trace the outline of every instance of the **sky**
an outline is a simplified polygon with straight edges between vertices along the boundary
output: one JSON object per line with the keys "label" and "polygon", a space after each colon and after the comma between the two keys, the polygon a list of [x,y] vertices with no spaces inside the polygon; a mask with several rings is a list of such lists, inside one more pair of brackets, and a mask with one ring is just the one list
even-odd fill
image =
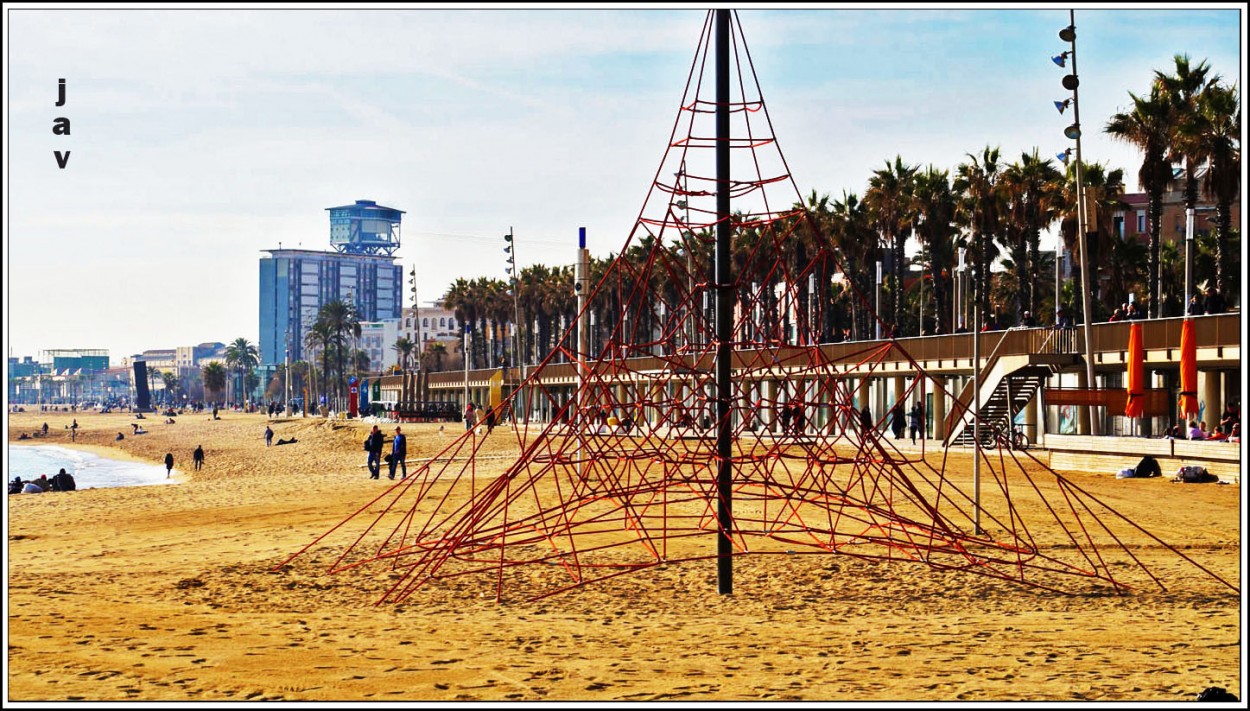
{"label": "sky", "polygon": [[[649,5],[543,6],[386,5],[289,8],[5,4],[4,336],[7,355],[20,358],[59,348],[107,348],[113,361],[145,350],[258,337],[258,260],[273,247],[329,250],[328,208],[366,198],[405,211],[398,262],[417,273],[420,302],[429,304],[456,278],[506,277],[502,235],[514,232],[519,266],[573,264],[580,226],[594,257],[620,252],[661,165],[707,12],[706,7]],[[990,145],[1009,163],[1036,149],[1045,159],[1071,146],[1053,102],[1070,96],[1051,58],[1069,47],[1057,35],[1068,23],[1068,5],[766,5],[735,6],[781,151],[801,194],[863,194],[871,174],[897,155],[908,163],[950,170]],[[1075,6],[1083,159],[1122,169],[1133,192],[1141,154],[1100,131],[1110,116],[1131,106],[1129,92],[1147,93],[1155,70],[1170,70],[1181,53],[1241,86],[1245,4]],[[56,118],[70,119],[70,135],[53,133]],[[55,107],[62,77],[67,101]]]}

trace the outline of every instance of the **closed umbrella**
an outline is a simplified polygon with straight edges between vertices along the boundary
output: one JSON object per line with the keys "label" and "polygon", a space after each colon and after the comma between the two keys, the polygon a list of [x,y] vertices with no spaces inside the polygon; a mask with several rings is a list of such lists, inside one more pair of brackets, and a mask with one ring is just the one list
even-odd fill
{"label": "closed umbrella", "polygon": [[1196,344],[1192,321],[1187,317],[1182,324],[1180,349],[1181,353],[1180,384],[1180,410],[1182,418],[1198,415]]}
{"label": "closed umbrella", "polygon": [[1144,380],[1144,349],[1142,337],[1142,324],[1133,322],[1130,326],[1128,352],[1127,377],[1127,400],[1125,410],[1125,417],[1134,418],[1142,417],[1144,410],[1145,385]]}

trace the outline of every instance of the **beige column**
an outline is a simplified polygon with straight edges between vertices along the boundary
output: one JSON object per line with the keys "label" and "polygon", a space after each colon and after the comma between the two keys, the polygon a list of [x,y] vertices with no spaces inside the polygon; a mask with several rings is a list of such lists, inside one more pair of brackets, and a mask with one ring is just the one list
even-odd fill
{"label": "beige column", "polygon": [[[891,408],[901,399],[906,388],[906,378],[900,374],[893,377],[893,391],[891,395],[889,405]],[[903,405],[905,411],[909,408],[905,401]]]}
{"label": "beige column", "polygon": [[1042,421],[1042,396],[1043,388],[1039,388],[1032,399],[1026,406],[1024,412],[1024,423],[1023,428],[1025,433],[1029,438],[1032,443],[1040,443],[1041,439],[1041,431],[1040,424]]}
{"label": "beige column", "polygon": [[1218,426],[1223,411],[1222,392],[1222,373],[1217,370],[1200,370],[1198,374],[1198,390],[1203,411],[1202,421],[1206,423],[1209,432],[1213,432]]}
{"label": "beige column", "polygon": [[764,425],[764,431],[775,433],[777,417],[776,418],[777,382],[774,380],[765,380],[761,384],[763,390],[760,417]]}
{"label": "beige column", "polygon": [[933,439],[944,440],[946,433],[945,421],[947,410],[946,396],[943,391],[946,380],[945,376],[933,375],[931,379],[933,395]]}

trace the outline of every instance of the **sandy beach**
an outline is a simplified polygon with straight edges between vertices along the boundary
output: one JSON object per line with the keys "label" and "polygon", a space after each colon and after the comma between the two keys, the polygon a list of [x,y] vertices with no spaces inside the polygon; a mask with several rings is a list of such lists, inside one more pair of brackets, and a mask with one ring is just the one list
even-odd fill
{"label": "sandy beach", "polygon": [[[150,434],[132,437],[130,413],[9,413],[9,441],[48,422],[50,435],[33,443],[83,447],[156,465],[172,451],[179,485],[98,489],[8,497],[8,701],[784,701],[1189,701],[1210,685],[1242,694],[1242,593],[1234,592],[1145,537],[1126,542],[1168,588],[1142,586],[1127,594],[1060,595],[984,577],[835,555],[747,556],[735,560],[735,594],[717,595],[715,561],[667,565],[533,602],[494,599],[494,588],[465,582],[426,585],[399,604],[376,604],[395,574],[382,564],[326,574],[336,552],[331,544],[273,569],[394,483],[367,479],[361,444],[369,425],[309,418],[274,419],[275,439],[297,437],[294,445],[265,448],[263,414],[186,414],[169,426],[155,413],[143,421]],[[1109,474],[1063,473],[1215,573],[1243,589],[1240,485],[1183,485],[1160,479],[1119,481]],[[463,430],[454,424],[407,425],[409,461],[435,456]],[[519,449],[510,431],[495,431],[478,468],[479,480],[501,471]],[[192,472],[191,453],[198,444],[207,452],[204,470]],[[65,428],[76,417],[81,428],[75,444]]]}

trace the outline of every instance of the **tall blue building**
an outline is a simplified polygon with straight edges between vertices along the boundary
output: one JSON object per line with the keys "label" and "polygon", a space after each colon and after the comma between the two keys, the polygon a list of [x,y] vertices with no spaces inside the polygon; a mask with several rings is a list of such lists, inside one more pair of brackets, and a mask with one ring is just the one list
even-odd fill
{"label": "tall blue building", "polygon": [[262,250],[270,255],[260,259],[259,353],[262,367],[284,363],[288,348],[291,362],[305,359],[304,339],[322,305],[335,299],[353,303],[362,322],[401,318],[403,270],[392,255],[400,245],[400,227],[403,211],[378,205],[371,200],[358,200],[355,204],[328,208],[331,223],[330,243],[336,252],[283,248]]}

